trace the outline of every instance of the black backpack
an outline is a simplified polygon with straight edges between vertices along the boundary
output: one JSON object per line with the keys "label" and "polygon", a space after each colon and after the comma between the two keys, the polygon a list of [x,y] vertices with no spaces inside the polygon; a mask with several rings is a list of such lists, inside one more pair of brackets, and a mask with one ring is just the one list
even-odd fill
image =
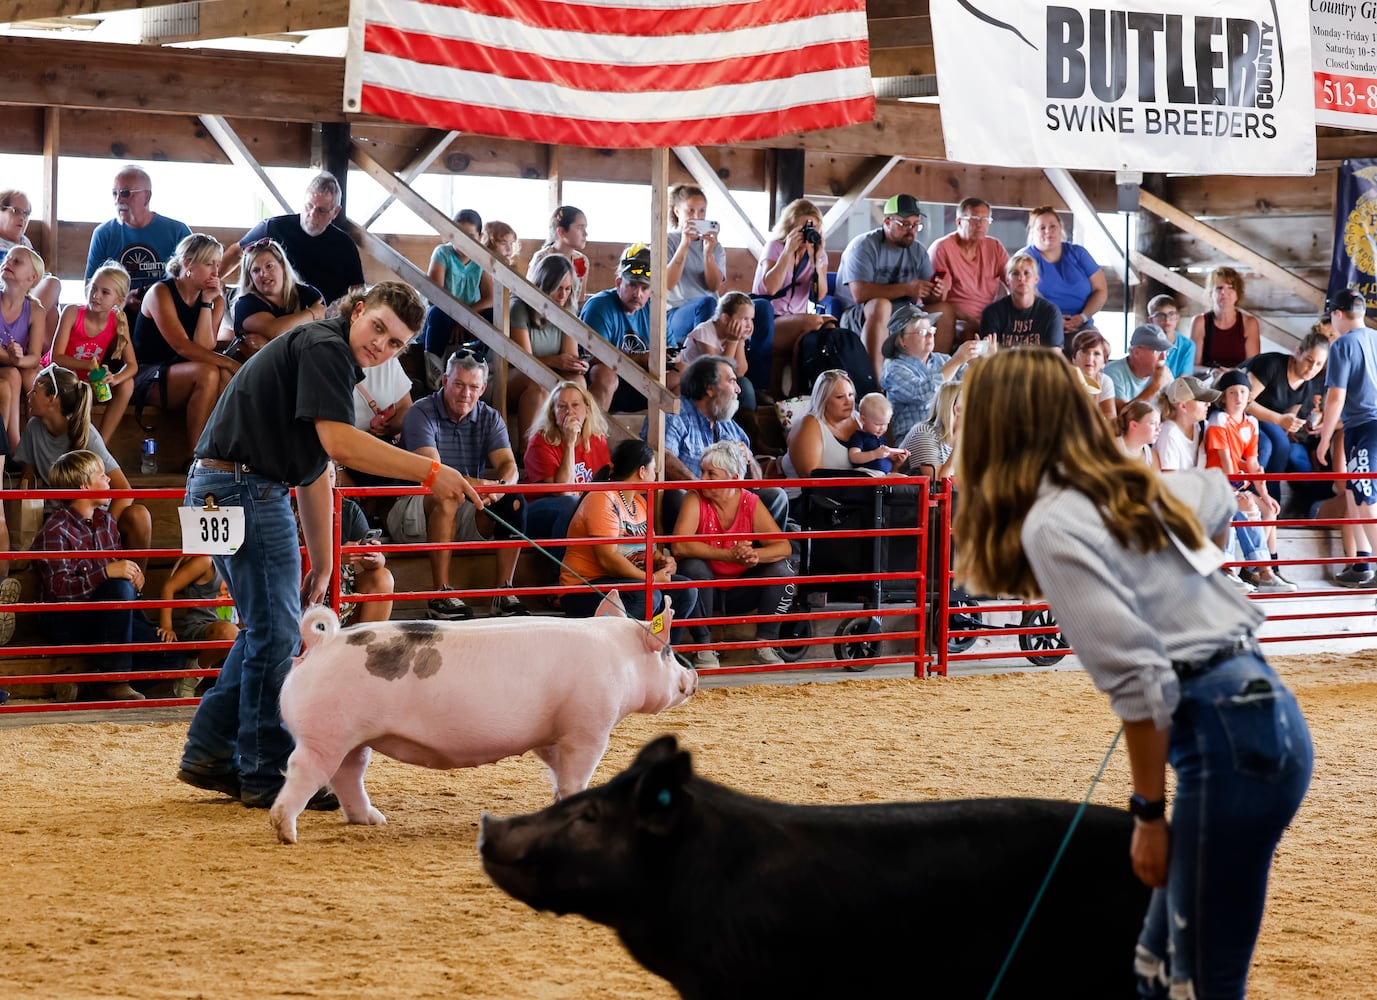
{"label": "black backpack", "polygon": [[804,335],[799,342],[798,357],[803,394],[809,392],[821,372],[836,369],[846,370],[853,382],[857,399],[879,390],[870,358],[861,335],[849,329],[839,326],[835,320],[828,320],[822,326]]}

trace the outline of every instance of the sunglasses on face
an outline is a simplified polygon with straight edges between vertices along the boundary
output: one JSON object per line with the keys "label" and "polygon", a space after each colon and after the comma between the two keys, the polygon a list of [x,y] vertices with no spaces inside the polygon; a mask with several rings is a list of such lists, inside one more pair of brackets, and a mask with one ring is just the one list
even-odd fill
{"label": "sunglasses on face", "polygon": [[122,188],[120,189],[112,189],[112,196],[117,199],[126,199],[137,193],[147,193],[149,189],[134,189]]}

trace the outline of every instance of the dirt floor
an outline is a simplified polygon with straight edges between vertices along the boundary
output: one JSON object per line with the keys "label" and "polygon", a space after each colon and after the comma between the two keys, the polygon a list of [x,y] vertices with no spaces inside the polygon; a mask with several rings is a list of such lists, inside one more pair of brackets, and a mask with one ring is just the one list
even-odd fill
{"label": "dirt floor", "polygon": [[[541,808],[550,794],[542,767],[531,755],[467,772],[437,773],[376,759],[369,773],[370,792],[390,824],[376,828],[347,828],[336,814],[304,813],[297,847],[278,846],[264,814],[173,781],[185,725],[43,725],[0,732],[0,853],[6,872],[0,920],[0,997],[260,998],[668,998],[673,991],[630,960],[611,931],[577,918],[535,914],[491,886],[479,867],[475,843],[480,808],[503,815]],[[663,732],[678,733],[702,773],[747,791],[789,801],[831,803],[1015,794],[1080,799],[1116,730],[1105,703],[1079,672],[711,689],[660,718],[632,717],[620,726],[595,781],[603,781],[627,763],[641,743]],[[1318,748],[1312,793],[1279,852],[1249,996],[1266,1000],[1371,996],[1377,947],[1377,668],[1369,657],[1318,656],[1278,663],[1304,705]],[[1117,805],[1127,797],[1127,760],[1121,747],[1093,799]],[[838,928],[839,947],[864,929]]]}

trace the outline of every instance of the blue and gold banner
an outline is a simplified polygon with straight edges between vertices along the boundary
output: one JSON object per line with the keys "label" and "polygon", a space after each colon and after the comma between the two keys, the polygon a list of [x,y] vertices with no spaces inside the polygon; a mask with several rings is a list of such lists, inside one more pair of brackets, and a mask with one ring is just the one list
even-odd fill
{"label": "blue and gold banner", "polygon": [[1337,292],[1350,287],[1360,292],[1367,301],[1369,310],[1377,309],[1377,159],[1351,159],[1344,161],[1340,169],[1335,205],[1334,242],[1328,293],[1331,297]]}

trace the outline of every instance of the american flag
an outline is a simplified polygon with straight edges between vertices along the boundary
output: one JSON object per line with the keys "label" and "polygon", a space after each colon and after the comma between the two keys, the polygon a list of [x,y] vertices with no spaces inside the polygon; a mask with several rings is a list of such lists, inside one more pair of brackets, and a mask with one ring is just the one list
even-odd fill
{"label": "american flag", "polygon": [[461,131],[541,142],[603,148],[641,148],[722,144],[865,122],[874,117],[865,0],[626,0],[620,5],[602,0],[356,0],[352,5],[344,110]]}

